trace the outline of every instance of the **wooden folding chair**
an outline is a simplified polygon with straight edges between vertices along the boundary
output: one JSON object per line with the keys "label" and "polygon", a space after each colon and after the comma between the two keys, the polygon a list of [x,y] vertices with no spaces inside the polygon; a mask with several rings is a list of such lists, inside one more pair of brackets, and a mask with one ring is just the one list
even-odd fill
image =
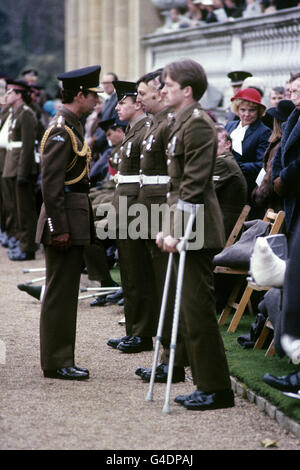
{"label": "wooden folding chair", "polygon": [[[248,282],[239,300],[238,300],[240,292],[249,274],[249,270],[233,269],[228,267],[216,266],[214,270],[215,273],[221,273],[225,274],[238,275],[239,279],[235,283],[231,293],[221,314],[218,321],[219,325],[224,325],[232,309],[235,311],[227,332],[235,332],[247,305],[250,304],[250,299],[253,291],[266,291],[270,289],[270,287],[262,287],[257,285],[253,282]],[[283,225],[285,214],[283,210],[276,213],[272,209],[268,209],[265,214],[263,220],[271,224],[271,229],[268,235],[274,235],[279,233]],[[239,228],[235,226],[233,232]],[[249,206],[245,206],[244,208],[246,213],[248,211],[245,208]],[[232,241],[231,234],[228,240]],[[229,243],[226,247],[231,245],[233,243]],[[242,218],[243,210],[240,217]],[[238,240],[236,236],[234,240]],[[241,232],[242,225],[240,229]]]}
{"label": "wooden folding chair", "polygon": [[[265,322],[264,326],[253,348],[254,349],[262,349],[263,346],[271,330],[272,330],[274,331],[274,327],[268,317]],[[274,338],[272,338],[272,340],[266,351],[265,356],[270,357],[274,355],[275,353],[274,342]]]}

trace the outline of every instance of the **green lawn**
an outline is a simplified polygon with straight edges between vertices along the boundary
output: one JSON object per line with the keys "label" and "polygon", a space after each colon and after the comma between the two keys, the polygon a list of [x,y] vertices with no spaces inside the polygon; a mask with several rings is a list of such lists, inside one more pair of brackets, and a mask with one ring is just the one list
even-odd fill
{"label": "green lawn", "polygon": [[276,376],[283,376],[300,368],[291,363],[287,357],[280,358],[276,355],[269,357],[265,357],[266,349],[259,350],[247,349],[242,348],[237,341],[238,336],[250,333],[250,325],[254,322],[254,317],[250,315],[244,315],[235,333],[231,333],[227,332],[229,322],[224,326],[220,327],[225,347],[231,375],[244,384],[251,390],[257,394],[265,398],[283,412],[287,416],[300,423],[300,400],[290,398],[285,396],[279,391],[267,385],[261,380],[263,375],[267,372]]}

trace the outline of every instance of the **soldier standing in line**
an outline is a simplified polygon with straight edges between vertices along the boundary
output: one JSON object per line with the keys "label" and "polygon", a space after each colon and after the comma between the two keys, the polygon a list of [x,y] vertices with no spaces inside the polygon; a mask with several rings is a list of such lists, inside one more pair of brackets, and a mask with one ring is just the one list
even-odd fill
{"label": "soldier standing in line", "polygon": [[[126,335],[122,338],[110,338],[107,344],[125,353],[135,353],[153,349],[153,337],[156,333],[158,303],[155,296],[154,277],[151,261],[141,238],[133,239],[128,229],[135,217],[133,216],[128,217],[128,211],[138,200],[140,184],[140,149],[146,132],[149,126],[149,119],[143,111],[140,103],[136,102],[137,92],[135,82],[113,81],[119,101],[116,107],[120,120],[129,122],[119,153],[118,173],[115,175],[117,184],[113,202],[116,211],[117,221],[117,242],[122,286],[124,297],[124,310],[126,322]],[[121,220],[122,214],[126,217],[126,221]],[[125,204],[121,207],[123,200]]]}
{"label": "soldier standing in line", "polygon": [[[163,76],[165,103],[175,112],[175,123],[169,136],[168,157],[170,161],[168,172],[170,179],[170,191],[167,198],[169,206],[176,205],[174,216],[170,227],[157,235],[157,244],[166,251],[174,253],[174,269],[178,273],[179,255],[176,250],[180,237],[184,235],[186,220],[184,213],[188,215],[200,206],[204,207],[204,220],[196,218],[196,245],[200,235],[200,243],[192,248],[190,242],[187,251],[182,290],[181,311],[181,326],[196,391],[189,395],[176,396],[175,401],[190,410],[204,410],[230,407],[234,406],[234,397],[231,387],[230,377],[223,343],[217,322],[215,301],[212,258],[215,252],[223,247],[225,238],[221,212],[214,189],[213,176],[217,151],[217,142],[216,131],[210,118],[201,108],[198,102],[207,88],[207,77],[201,65],[194,61],[188,59],[171,63],[164,68]],[[202,245],[200,232],[202,228],[204,237]]]}
{"label": "soldier standing in line", "polygon": [[3,191],[6,219],[6,228],[8,236],[11,237],[12,244],[10,245],[9,258],[13,261],[24,261],[34,259],[37,247],[35,243],[35,234],[37,221],[37,217],[35,193],[35,187],[38,174],[38,167],[35,161],[34,153],[34,149],[37,132],[37,121],[33,111],[29,108],[30,98],[30,88],[24,81],[16,80],[7,80],[6,103],[12,110],[11,120],[9,125],[8,144],[3,173]]}
{"label": "soldier standing in line", "polygon": [[58,76],[63,86],[62,92],[63,106],[49,125],[41,143],[42,165],[42,186],[43,202],[37,228],[36,241],[44,245],[46,265],[46,288],[41,307],[40,332],[41,366],[45,377],[72,380],[83,380],[89,378],[89,371],[75,365],[75,343],[78,295],[80,282],[80,276],[84,265],[83,256],[84,246],[90,244],[94,238],[94,226],[91,206],[88,195],[89,189],[88,171],[91,151],[84,139],[83,129],[80,119],[87,113],[91,112],[98,102],[99,82],[100,66],[91,66],[64,73]]}
{"label": "soldier standing in line", "polygon": [[[153,209],[154,205],[162,207],[166,203],[169,179],[166,153],[172,122],[172,115],[166,106],[161,91],[163,85],[161,81],[162,69],[144,75],[138,81],[138,94],[137,101],[141,102],[144,111],[152,116],[151,125],[145,136],[141,149],[141,184],[138,201],[146,207],[148,216],[147,233],[145,233],[145,249],[149,252],[155,275],[155,280],[158,300],[161,305],[168,260],[168,254],[157,247],[155,241],[155,234],[162,229],[159,225],[159,219],[155,217]],[[168,373],[169,349],[174,308],[175,288],[173,277],[170,286],[162,340],[163,352],[161,356],[161,363],[157,366],[155,374],[155,382],[166,382]],[[172,379],[174,383],[186,380],[184,366],[187,365],[185,358],[186,357],[183,343],[178,335],[174,369]],[[151,368],[139,367],[135,373],[145,381],[150,381],[151,375]]]}

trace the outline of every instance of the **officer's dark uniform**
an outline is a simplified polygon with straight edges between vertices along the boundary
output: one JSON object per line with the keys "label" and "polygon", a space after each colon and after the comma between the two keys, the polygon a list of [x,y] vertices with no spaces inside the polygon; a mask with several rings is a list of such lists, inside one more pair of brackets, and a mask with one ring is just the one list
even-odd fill
{"label": "officer's dark uniform", "polygon": [[[45,376],[80,380],[88,377],[88,372],[75,366],[75,344],[77,309],[80,276],[83,265],[83,247],[90,244],[94,237],[94,227],[91,207],[88,195],[89,189],[88,169],[91,152],[84,138],[83,129],[78,117],[66,107],[63,106],[50,124],[43,138],[41,146],[42,162],[42,185],[43,203],[38,223],[36,242],[44,244],[46,264],[46,289],[42,304],[40,325],[41,365]],[[68,72],[57,77],[63,81],[63,89],[98,91],[100,65]],[[71,247],[64,251],[58,251],[53,244],[52,236],[70,233]]]}

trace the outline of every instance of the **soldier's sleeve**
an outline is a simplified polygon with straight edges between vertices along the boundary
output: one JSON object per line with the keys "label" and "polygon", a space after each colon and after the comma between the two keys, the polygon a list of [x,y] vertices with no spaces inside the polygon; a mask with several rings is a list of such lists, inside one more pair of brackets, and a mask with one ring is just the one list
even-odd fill
{"label": "soldier's sleeve", "polygon": [[23,116],[21,122],[22,148],[21,147],[20,158],[18,164],[17,173],[17,177],[28,178],[31,174],[34,161],[34,147],[37,134],[37,121],[34,115],[31,111],[32,110],[28,110],[23,113]]}
{"label": "soldier's sleeve", "polygon": [[[184,162],[183,173],[179,190],[179,199],[177,203],[177,207],[174,213],[174,218],[173,237],[178,238],[183,236],[187,227],[187,223],[191,213],[197,213],[197,218],[204,216],[203,208],[204,200],[204,192],[207,184],[212,182],[213,172],[216,155],[216,133],[214,128],[204,119],[198,118],[192,118],[186,127],[183,138],[184,148]],[[202,246],[200,242],[199,249]]]}
{"label": "soldier's sleeve", "polygon": [[179,198],[186,203],[199,204],[203,203],[203,196],[206,185],[212,178],[216,155],[216,134],[215,130],[206,120],[199,118],[192,118],[190,122],[186,127],[184,134],[184,163],[183,174],[180,187]]}
{"label": "soldier's sleeve", "polygon": [[214,170],[213,179],[214,184],[216,189],[220,188],[231,179],[234,173],[226,161],[224,157],[217,157]]}
{"label": "soldier's sleeve", "polygon": [[42,193],[50,231],[51,235],[55,235],[69,232],[68,220],[67,219],[64,186],[66,171],[72,151],[72,144],[69,136],[66,130],[62,127],[55,126],[51,131],[44,146],[42,157]]}

